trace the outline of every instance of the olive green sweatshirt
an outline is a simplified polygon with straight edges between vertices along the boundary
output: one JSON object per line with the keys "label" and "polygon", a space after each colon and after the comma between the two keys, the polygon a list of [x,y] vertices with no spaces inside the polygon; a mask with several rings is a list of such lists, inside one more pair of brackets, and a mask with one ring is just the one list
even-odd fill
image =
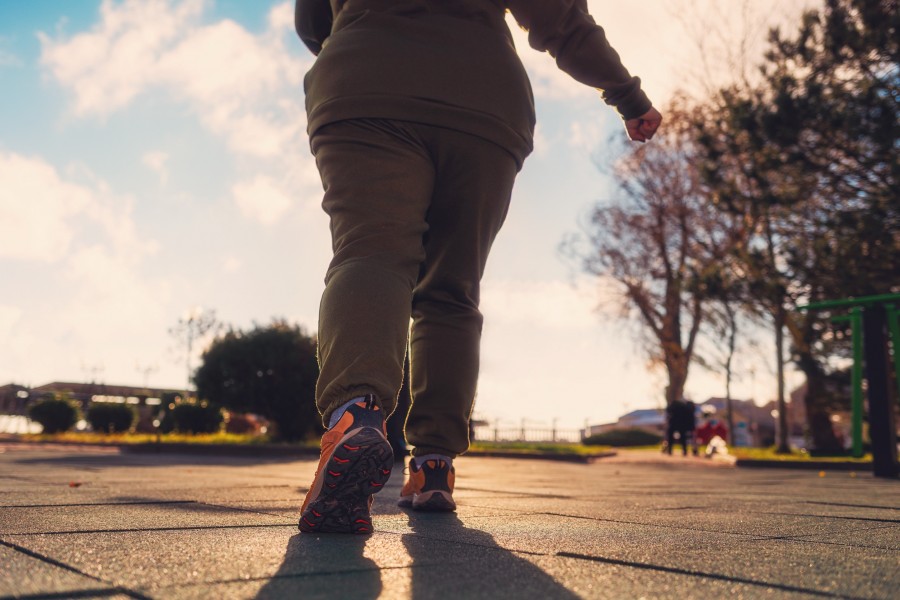
{"label": "olive green sweatshirt", "polygon": [[532,150],[535,111],[531,87],[506,25],[505,14],[508,9],[522,28],[528,31],[529,44],[536,50],[550,52],[561,69],[580,82],[601,90],[605,101],[616,108],[625,120],[640,116],[652,107],[637,78],[630,75],[587,10],[586,0],[330,0],[297,0],[295,20],[300,37],[318,57],[305,79],[309,136],[325,124],[351,118],[385,118],[418,122],[458,130],[490,140],[509,150],[521,163]]}

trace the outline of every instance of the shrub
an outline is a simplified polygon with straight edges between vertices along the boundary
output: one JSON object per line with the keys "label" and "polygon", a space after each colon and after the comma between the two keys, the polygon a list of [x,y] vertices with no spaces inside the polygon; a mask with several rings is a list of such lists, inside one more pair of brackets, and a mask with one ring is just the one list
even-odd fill
{"label": "shrub", "polygon": [[66,431],[72,428],[80,418],[80,408],[76,402],[65,396],[58,396],[38,401],[29,407],[28,411],[30,418],[43,426],[44,433],[52,434]]}
{"label": "shrub", "polygon": [[161,425],[163,431],[175,431],[183,433],[214,433],[219,431],[222,425],[223,417],[221,408],[207,402],[194,403],[190,402],[184,402],[177,405],[167,412]]}
{"label": "shrub", "polygon": [[633,428],[631,429],[621,429],[613,430],[591,436],[582,441],[586,445],[606,445],[616,447],[643,446],[658,444],[662,441],[662,436],[639,428]]}
{"label": "shrub", "polygon": [[316,341],[298,326],[277,320],[268,326],[257,326],[247,331],[233,330],[214,340],[203,355],[203,363],[193,376],[198,396],[209,400],[233,412],[260,415],[271,423],[268,431],[273,438],[289,441],[301,440],[321,430],[321,420],[314,403],[316,382],[319,370],[316,358]]}
{"label": "shrub", "polygon": [[90,424],[94,431],[110,433],[119,432],[126,432],[131,429],[137,417],[137,412],[133,407],[126,404],[106,403],[92,403],[87,411],[86,419]]}

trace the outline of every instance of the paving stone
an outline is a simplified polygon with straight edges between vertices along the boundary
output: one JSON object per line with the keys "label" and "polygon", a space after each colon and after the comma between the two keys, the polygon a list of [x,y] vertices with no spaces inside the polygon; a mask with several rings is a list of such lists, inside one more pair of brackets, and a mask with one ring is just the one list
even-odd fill
{"label": "paving stone", "polygon": [[267,525],[286,524],[284,519],[274,515],[265,515],[191,502],[178,503],[134,504],[24,508],[0,508],[0,535],[16,534],[51,533],[81,531],[102,531],[225,526]]}
{"label": "paving stone", "polygon": [[[298,535],[295,524],[299,507],[316,467],[316,457],[282,460],[206,456],[89,454],[43,451],[0,454],[0,530],[8,541],[85,573],[103,595],[114,585],[158,598],[374,597],[571,598],[673,597],[800,598],[805,597],[894,598],[900,585],[900,500],[897,483],[858,474],[722,468],[700,460],[654,464],[572,464],[541,461],[463,457],[457,460],[457,515],[411,513],[395,506],[404,475],[399,465],[372,508],[376,532],[372,537]],[[26,593],[13,586],[13,593],[55,594],[53,579],[39,579]],[[16,556],[13,571],[36,569]]]}
{"label": "paving stone", "polygon": [[62,595],[86,591],[109,591],[111,586],[86,576],[49,563],[4,545],[0,545],[0,596],[19,596],[31,594],[46,594],[50,593]]}
{"label": "paving stone", "polygon": [[807,583],[796,587],[825,590],[832,593],[856,596],[861,589],[866,597],[888,597],[900,578],[900,563],[895,552],[768,540],[739,535],[714,534],[646,525],[597,522],[590,519],[578,519],[537,514],[516,519],[486,518],[455,519],[452,515],[415,515],[412,526],[403,527],[398,520],[389,520],[380,526],[402,534],[406,531],[435,539],[452,539],[478,545],[496,545],[512,551],[528,552],[539,548],[541,554],[563,554],[692,571],[698,571],[712,575],[791,586],[800,581]]}
{"label": "paving stone", "polygon": [[[497,546],[481,546],[451,541],[439,541],[412,535],[402,536],[384,532],[370,536],[318,535],[299,534],[293,527],[195,530],[188,532],[135,532],[22,536],[16,538],[16,543],[70,565],[96,577],[106,578],[118,585],[149,590],[165,587],[317,574],[339,574],[427,565],[438,567],[455,562],[490,561],[508,552]],[[120,552],[120,548],[129,548],[128,554]]]}
{"label": "paving stone", "polygon": [[[862,549],[867,548],[900,552],[900,527],[892,526],[873,526],[868,528],[851,532],[807,536],[792,538],[799,541],[816,542],[833,545],[839,545]],[[900,565],[896,568],[900,572]],[[900,555],[897,562],[900,563]]]}
{"label": "paving stone", "polygon": [[[714,505],[685,502],[681,506],[634,508],[623,509],[615,503],[578,500],[567,500],[563,502],[556,499],[536,498],[508,498],[490,502],[508,509],[532,513],[541,513],[590,518],[602,521],[652,525],[701,531],[759,536],[807,535],[849,530],[865,526],[865,522],[816,516],[773,514],[757,503],[733,502]],[[472,499],[467,502],[471,508],[489,506],[485,500]]]}

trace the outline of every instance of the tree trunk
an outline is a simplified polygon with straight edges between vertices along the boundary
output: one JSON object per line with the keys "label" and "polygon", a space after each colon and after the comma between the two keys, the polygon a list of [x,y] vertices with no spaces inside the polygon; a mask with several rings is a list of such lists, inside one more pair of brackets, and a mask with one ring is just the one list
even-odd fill
{"label": "tree trunk", "polygon": [[802,353],[799,357],[798,364],[806,376],[807,388],[804,400],[807,416],[807,422],[813,445],[816,450],[826,452],[839,452],[843,449],[834,432],[827,400],[827,392],[822,369],[813,356],[807,353]]}
{"label": "tree trunk", "polygon": [[725,364],[726,380],[726,408],[728,435],[728,443],[734,445],[735,435],[733,409],[733,405],[731,393],[732,369],[732,364],[736,346],[737,326],[736,316],[733,308],[727,300],[724,305],[728,320],[729,333],[728,342],[728,352]]}
{"label": "tree trunk", "polygon": [[785,399],[784,370],[784,360],[783,356],[785,311],[783,306],[779,303],[775,317],[775,336],[777,383],[778,428],[778,436],[776,442],[777,447],[776,452],[780,454],[790,453],[790,447],[788,443],[788,428],[787,411]]}
{"label": "tree trunk", "polygon": [[672,357],[666,359],[667,374],[669,381],[666,391],[666,400],[667,406],[671,405],[673,401],[682,400],[687,377],[687,369],[684,361],[677,358]]}

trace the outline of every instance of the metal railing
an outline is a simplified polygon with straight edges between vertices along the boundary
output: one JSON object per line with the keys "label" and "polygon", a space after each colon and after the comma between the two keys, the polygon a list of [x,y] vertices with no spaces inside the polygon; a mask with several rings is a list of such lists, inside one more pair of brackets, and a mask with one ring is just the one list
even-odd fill
{"label": "metal railing", "polygon": [[546,443],[559,443],[564,442],[577,443],[583,440],[583,430],[579,429],[556,428],[552,427],[520,427],[485,425],[474,426],[474,440],[486,442],[523,442]]}

